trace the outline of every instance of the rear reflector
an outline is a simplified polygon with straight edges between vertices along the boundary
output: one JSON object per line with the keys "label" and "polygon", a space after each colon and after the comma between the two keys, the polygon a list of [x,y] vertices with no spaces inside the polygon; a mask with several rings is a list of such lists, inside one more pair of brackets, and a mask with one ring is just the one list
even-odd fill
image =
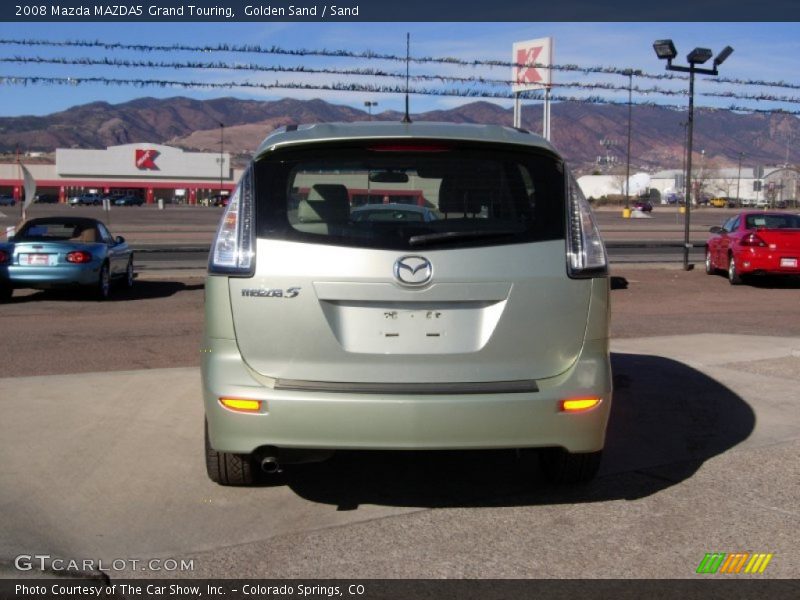
{"label": "rear reflector", "polygon": [[601,398],[580,398],[576,399],[562,400],[560,408],[562,412],[576,412],[585,411],[595,407],[601,403]]}
{"label": "rear reflector", "polygon": [[257,400],[230,398],[220,398],[219,401],[224,407],[237,412],[259,412],[261,408],[261,401]]}
{"label": "rear reflector", "polygon": [[7,252],[0,250],[0,264],[5,264],[9,262],[9,255]]}

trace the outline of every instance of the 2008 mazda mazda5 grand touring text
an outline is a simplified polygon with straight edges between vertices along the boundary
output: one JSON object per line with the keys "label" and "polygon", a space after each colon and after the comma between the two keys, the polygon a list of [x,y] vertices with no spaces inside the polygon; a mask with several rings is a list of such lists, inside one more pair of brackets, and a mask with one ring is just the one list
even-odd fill
{"label": "2008 mazda mazda5 grand touring text", "polygon": [[338,449],[407,450],[539,448],[541,469],[549,479],[561,482],[587,481],[597,473],[612,399],[608,341],[609,289],[606,253],[588,204],[560,156],[547,141],[523,130],[483,125],[369,122],[286,127],[269,134],[240,180],[222,218],[210,253],[206,292],[202,377],[206,422],[206,462],[210,478],[223,485],[251,484],[259,471],[277,472],[282,464],[322,460]]}

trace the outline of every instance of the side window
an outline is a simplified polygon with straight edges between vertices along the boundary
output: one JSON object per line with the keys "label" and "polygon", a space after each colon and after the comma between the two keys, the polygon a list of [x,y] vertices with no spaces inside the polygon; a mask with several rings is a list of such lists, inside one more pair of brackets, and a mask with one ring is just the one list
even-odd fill
{"label": "side window", "polygon": [[97,227],[100,234],[101,240],[105,243],[109,244],[113,243],[113,239],[110,233],[102,223],[98,223]]}

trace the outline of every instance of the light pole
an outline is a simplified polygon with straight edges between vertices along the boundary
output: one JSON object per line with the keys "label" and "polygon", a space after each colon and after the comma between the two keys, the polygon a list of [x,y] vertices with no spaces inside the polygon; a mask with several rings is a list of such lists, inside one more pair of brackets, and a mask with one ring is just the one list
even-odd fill
{"label": "light pole", "polygon": [[705,174],[705,151],[703,148],[701,151],[701,157],[700,170],[697,183],[696,190],[696,202],[698,205],[702,204]]}
{"label": "light pole", "polygon": [[220,128],[220,156],[219,160],[220,164],[220,190],[219,194],[220,196],[219,201],[222,205],[223,187],[223,178],[224,156],[224,125],[221,121],[219,124]]}
{"label": "light pole", "polygon": [[[684,130],[684,137],[682,151],[682,176],[686,177],[685,176],[686,170],[686,156],[688,136],[688,121],[684,121],[679,124]],[[682,187],[682,193],[684,197],[684,203],[685,205],[686,197],[687,183],[684,179]]]}
{"label": "light pole", "polygon": [[633,75],[640,75],[642,71],[634,71],[629,69],[624,72],[628,77],[628,117],[627,140],[626,163],[625,203],[625,210],[629,209],[629,203],[630,167],[631,141],[632,123],[632,79]]}
{"label": "light pole", "polygon": [[369,121],[373,120],[372,119],[372,108],[378,105],[378,101],[364,101],[364,106],[368,108]]}
{"label": "light pole", "polygon": [[702,68],[696,66],[707,62],[713,54],[711,50],[706,48],[696,48],[687,55],[688,66],[673,65],[672,60],[678,55],[672,39],[665,39],[654,42],[653,47],[658,58],[667,60],[666,70],[684,72],[689,73],[689,93],[686,172],[687,191],[685,202],[685,215],[683,269],[689,271],[692,267],[689,263],[690,237],[691,193],[692,146],[693,138],[694,82],[695,73],[717,76],[718,72],[717,67],[725,61],[733,51],[732,46],[726,46],[714,59],[712,69]]}

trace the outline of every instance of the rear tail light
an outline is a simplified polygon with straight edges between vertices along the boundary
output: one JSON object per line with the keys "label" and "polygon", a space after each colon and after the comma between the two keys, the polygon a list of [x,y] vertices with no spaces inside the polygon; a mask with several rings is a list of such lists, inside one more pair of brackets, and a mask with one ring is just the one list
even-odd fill
{"label": "rear tail light", "polygon": [[567,177],[567,260],[569,277],[583,278],[607,275],[607,255],[589,204],[573,176],[570,173]]}
{"label": "rear tail light", "polygon": [[243,276],[252,276],[255,264],[254,255],[254,205],[253,172],[252,165],[243,175],[224,212],[216,235],[212,245],[209,260],[209,272]]}
{"label": "rear tail light", "polygon": [[761,238],[755,233],[750,233],[741,239],[740,244],[741,246],[752,247],[766,247],[767,245],[762,238]]}
{"label": "rear tail light", "polygon": [[11,261],[10,260],[10,255],[6,251],[0,250],[0,264],[6,264]]}
{"label": "rear tail light", "polygon": [[71,263],[82,264],[91,262],[92,257],[91,253],[84,251],[74,251],[67,253],[66,258],[67,262]]}

